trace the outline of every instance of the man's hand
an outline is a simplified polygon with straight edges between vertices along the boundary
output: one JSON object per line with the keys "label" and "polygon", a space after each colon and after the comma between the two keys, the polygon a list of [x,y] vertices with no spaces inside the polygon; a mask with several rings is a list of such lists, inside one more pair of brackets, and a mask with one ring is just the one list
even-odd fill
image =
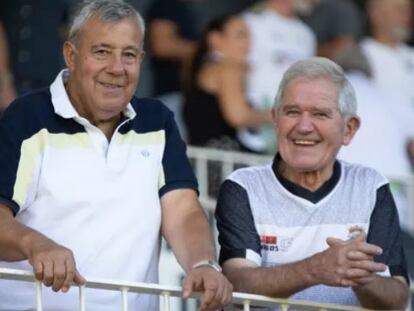
{"label": "man's hand", "polygon": [[47,286],[52,286],[53,291],[58,291],[67,292],[73,282],[79,285],[84,284],[86,280],[77,272],[74,257],[71,251],[51,240],[39,232],[22,224],[15,219],[10,208],[0,203],[0,260],[11,262],[15,261],[28,260],[32,266],[36,279],[43,282]]}
{"label": "man's hand", "polygon": [[60,290],[63,292],[67,292],[73,282],[76,284],[81,285],[85,283],[86,281],[76,269],[75,261],[72,251],[42,236],[37,236],[32,241],[28,249],[28,259],[33,268],[34,274],[37,280],[42,281],[45,286],[50,287],[56,292]]}
{"label": "man's hand", "polygon": [[193,291],[203,291],[202,303],[199,311],[217,310],[227,305],[231,302],[233,286],[224,276],[223,274],[216,271],[210,267],[199,267],[189,271],[183,283],[183,298],[189,298]]}
{"label": "man's hand", "polygon": [[373,257],[382,254],[382,249],[377,246],[366,242],[366,234],[362,233],[357,237],[347,241],[328,237],[327,242],[330,247],[325,251],[315,255],[312,266],[314,275],[319,281],[322,284],[334,286],[356,286],[365,284],[371,282],[375,277],[376,273],[385,271],[386,267],[384,264],[374,262]]}

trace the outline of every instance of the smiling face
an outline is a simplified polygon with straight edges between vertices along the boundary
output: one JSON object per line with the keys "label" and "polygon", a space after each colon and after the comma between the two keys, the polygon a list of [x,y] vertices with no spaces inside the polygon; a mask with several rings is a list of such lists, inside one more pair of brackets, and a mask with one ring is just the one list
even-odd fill
{"label": "smiling face", "polygon": [[316,173],[327,178],[331,176],[336,156],[341,146],[349,144],[359,125],[359,121],[355,116],[345,120],[338,109],[338,87],[332,82],[325,78],[310,79],[306,78],[296,78],[288,83],[284,91],[281,105],[275,113],[275,120],[279,151],[284,165],[285,177],[311,173]]}
{"label": "smiling face", "polygon": [[136,21],[132,18],[128,18],[112,23],[105,23],[93,16],[86,23],[80,33],[76,46],[71,42],[66,42],[64,46],[65,60],[70,73],[67,85],[68,93],[73,105],[80,115],[86,118],[95,124],[112,120],[119,120],[120,114],[125,108],[133,96],[139,79],[139,72],[143,54],[142,49],[142,34]]}

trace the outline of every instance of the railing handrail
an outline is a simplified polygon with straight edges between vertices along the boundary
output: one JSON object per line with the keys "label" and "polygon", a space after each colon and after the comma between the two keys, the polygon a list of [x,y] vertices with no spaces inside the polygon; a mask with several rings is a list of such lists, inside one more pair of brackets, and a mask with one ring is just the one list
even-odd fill
{"label": "railing handrail", "polygon": [[[259,295],[234,292],[233,295],[232,303],[244,305],[247,302],[255,306],[270,307],[278,305],[285,307],[299,307],[304,310],[332,310],[355,311],[360,311],[367,310],[360,307],[332,304],[303,301],[288,299],[273,298],[265,296]],[[114,291],[119,291],[125,289],[129,292],[163,295],[178,297],[182,297],[182,287],[178,286],[163,285],[151,283],[133,282],[94,278],[88,278],[86,283],[82,286],[87,288],[102,289]],[[32,282],[38,282],[31,271],[6,268],[0,268],[0,279],[14,280]],[[200,298],[202,294],[199,291],[192,294],[191,298]]]}

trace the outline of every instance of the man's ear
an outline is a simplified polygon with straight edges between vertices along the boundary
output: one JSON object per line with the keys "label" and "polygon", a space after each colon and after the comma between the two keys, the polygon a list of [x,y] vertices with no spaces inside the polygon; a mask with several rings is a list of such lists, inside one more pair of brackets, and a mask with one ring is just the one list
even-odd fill
{"label": "man's ear", "polygon": [[69,70],[69,71],[73,71],[75,64],[75,60],[77,52],[77,50],[73,43],[69,41],[65,41],[64,45],[63,46],[63,53],[66,66]]}
{"label": "man's ear", "polygon": [[344,132],[343,145],[345,145],[345,146],[350,144],[353,138],[360,126],[361,122],[358,116],[350,116],[346,121]]}

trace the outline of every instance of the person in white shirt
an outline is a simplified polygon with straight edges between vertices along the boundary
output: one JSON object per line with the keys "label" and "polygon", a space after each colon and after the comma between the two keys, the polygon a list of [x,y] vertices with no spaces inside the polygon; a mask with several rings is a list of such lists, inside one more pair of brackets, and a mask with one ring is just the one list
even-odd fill
{"label": "person in white shirt", "polygon": [[[276,91],[283,74],[288,67],[296,61],[309,57],[314,56],[316,51],[316,40],[315,36],[309,27],[296,17],[295,0],[265,0],[248,10],[244,16],[251,34],[251,45],[249,59],[250,70],[248,74],[246,89],[248,100],[255,109],[264,110],[271,108]],[[268,151],[272,151],[271,146],[275,145],[270,136],[268,141],[261,135],[257,136],[246,130],[239,133],[239,138],[251,149],[259,152]],[[269,125],[270,135],[274,137],[273,131]]]}

